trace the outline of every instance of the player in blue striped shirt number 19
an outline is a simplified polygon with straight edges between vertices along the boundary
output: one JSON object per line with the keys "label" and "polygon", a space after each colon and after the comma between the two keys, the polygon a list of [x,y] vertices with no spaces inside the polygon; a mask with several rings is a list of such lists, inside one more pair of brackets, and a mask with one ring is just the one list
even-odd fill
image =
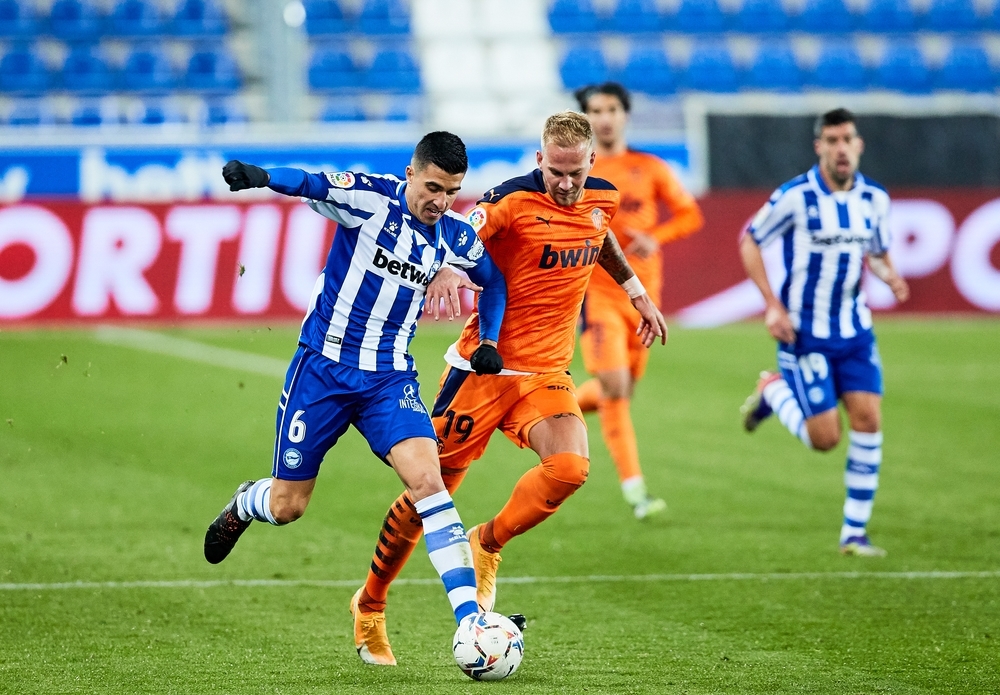
{"label": "player in blue striped shirt number 19", "polygon": [[[338,224],[324,270],[318,278],[279,402],[271,477],[243,483],[206,532],[204,551],[209,563],[222,562],[254,519],[278,526],[297,520],[306,510],[323,457],[352,424],[362,433],[375,455],[392,467],[412,495],[434,566],[443,580],[456,621],[477,610],[475,578],[468,541],[460,518],[441,478],[435,431],[420,397],[413,360],[407,349],[427,299],[436,315],[444,298],[458,306],[456,287],[427,287],[443,263],[463,268],[480,294],[481,342],[471,359],[477,374],[499,374],[503,365],[496,346],[506,302],[506,283],[471,226],[451,209],[468,167],[465,144],[451,133],[434,132],[419,141],[404,179],[356,172],[313,174],[290,168],[264,169],[234,160],[222,172],[232,191],[265,186],[285,195],[306,197],[314,210]],[[367,623],[352,601],[357,652],[368,664],[395,665],[395,657],[378,639],[385,627]]]}
{"label": "player in blue striped shirt number 19", "polygon": [[[853,113],[839,108],[818,117],[814,129],[817,166],[779,187],[753,220],[739,246],[746,273],[760,290],[766,302],[765,321],[768,331],[778,342],[778,372],[762,372],[756,388],[741,409],[745,429],[751,432],[772,414],[809,448],[828,452],[842,438],[838,399],[845,404],[850,427],[845,480],[847,490],[839,549],[846,555],[881,557],[886,552],[870,543],[867,531],[882,458],[881,399],[883,390],[881,365],[864,292],[860,290],[863,265],[889,286],[900,303],[910,296],[906,281],[896,272],[889,256],[889,196],[884,188],[857,171],[864,144],[857,131]],[[781,242],[786,276],[777,297],[771,289],[760,248],[776,240]]]}

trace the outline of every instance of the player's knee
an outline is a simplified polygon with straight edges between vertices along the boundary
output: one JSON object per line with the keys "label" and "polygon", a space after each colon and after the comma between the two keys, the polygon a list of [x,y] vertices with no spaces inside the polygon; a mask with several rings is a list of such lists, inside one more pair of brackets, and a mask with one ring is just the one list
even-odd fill
{"label": "player's knee", "polygon": [[547,477],[570,486],[574,490],[580,487],[586,482],[589,472],[589,459],[580,455],[571,453],[560,453],[547,457],[542,461],[543,471]]}
{"label": "player's knee", "polygon": [[276,499],[272,496],[270,507],[271,513],[278,525],[288,524],[295,521],[303,516],[308,503],[307,499]]}
{"label": "player's knee", "polygon": [[815,433],[810,432],[810,438],[814,449],[824,452],[832,450],[839,444],[840,438],[840,433],[836,431],[830,431],[822,430]]}
{"label": "player's knee", "polygon": [[851,427],[854,431],[866,433],[874,433],[880,431],[880,418],[878,412],[862,412],[851,417]]}

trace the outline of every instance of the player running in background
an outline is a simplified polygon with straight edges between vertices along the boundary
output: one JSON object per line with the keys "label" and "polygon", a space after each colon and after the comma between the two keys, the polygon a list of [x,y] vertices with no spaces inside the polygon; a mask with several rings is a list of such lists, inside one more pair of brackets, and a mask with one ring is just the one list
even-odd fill
{"label": "player running in background", "polygon": [[[621,192],[621,205],[611,224],[631,267],[656,303],[661,299],[661,245],[693,234],[702,227],[704,220],[696,200],[685,190],[666,163],[653,155],[629,149],[625,134],[630,108],[630,95],[620,84],[611,82],[581,89],[576,92],[581,111],[587,115],[594,129],[598,153],[592,174],[609,181]],[[641,470],[630,405],[636,382],[644,375],[649,355],[634,331],[640,316],[607,272],[600,268],[593,271],[583,308],[583,330],[580,341],[585,368],[594,377],[577,387],[577,398],[584,413],[597,410],[604,439],[619,475],[623,495],[639,519],[665,511],[665,501],[649,495]],[[665,221],[661,219],[661,207],[670,213]]]}
{"label": "player running in background", "polygon": [[[505,304],[505,282],[469,223],[450,210],[468,167],[465,146],[457,136],[442,131],[426,135],[417,145],[403,182],[390,176],[345,172],[322,175],[286,168],[265,169],[231,160],[222,171],[232,191],[266,186],[282,194],[309,197],[312,209],[339,224],[325,266],[316,284],[278,406],[276,436],[271,477],[243,483],[206,532],[204,551],[208,562],[221,563],[253,520],[280,526],[300,518],[309,503],[323,457],[352,424],[363,434],[374,453],[395,470],[406,488],[417,524],[426,534],[432,563],[445,584],[456,620],[477,611],[474,571],[464,528],[441,477],[435,431],[420,398],[415,366],[407,350],[423,308],[427,283],[444,263],[457,265],[482,287],[479,306],[483,317],[470,362],[476,373],[498,373],[503,364],[495,348]],[[356,644],[363,661],[383,664],[380,654],[371,654],[363,642]]]}
{"label": "player running in background", "polygon": [[[884,188],[857,171],[864,144],[857,132],[853,113],[838,108],[817,118],[814,130],[818,165],[778,188],[754,219],[739,245],[746,272],[760,290],[766,302],[765,323],[771,335],[778,340],[778,373],[763,372],[755,390],[741,409],[745,429],[752,433],[772,412],[788,430],[810,448],[826,452],[837,445],[842,435],[837,402],[843,400],[850,425],[845,481],[847,490],[839,549],[846,555],[881,557],[886,551],[871,544],[867,532],[882,459],[881,398],[883,391],[881,364],[872,327],[872,318],[860,286],[864,261],[875,275],[887,283],[900,303],[909,297],[908,285],[894,268],[889,256],[889,196]],[[787,275],[777,298],[772,291],[759,248],[781,239]]]}
{"label": "player running in background", "polygon": [[[595,158],[591,125],[583,115],[568,111],[551,116],[544,125],[536,170],[489,190],[468,217],[508,282],[507,311],[499,338],[505,369],[497,375],[473,376],[471,361],[483,320],[482,307],[470,317],[458,341],[446,353],[447,368],[442,377],[432,414],[437,433],[443,479],[450,492],[459,486],[472,462],[482,456],[494,431],[499,429],[518,446],[532,448],[542,460],[519,479],[508,502],[493,519],[469,530],[481,610],[492,610],[495,603],[495,582],[501,549],[512,539],[544,521],[586,481],[589,467],[587,432],[568,370],[573,354],[576,325],[587,284],[595,267],[601,265],[629,296],[639,313],[636,325],[646,348],[659,336],[665,343],[667,325],[630,267],[610,230],[610,220],[618,209],[619,194],[609,182],[588,176]],[[383,616],[389,589],[419,539],[422,530],[409,492],[400,495],[388,512],[358,604],[362,611]],[[383,634],[378,642],[389,646]]]}

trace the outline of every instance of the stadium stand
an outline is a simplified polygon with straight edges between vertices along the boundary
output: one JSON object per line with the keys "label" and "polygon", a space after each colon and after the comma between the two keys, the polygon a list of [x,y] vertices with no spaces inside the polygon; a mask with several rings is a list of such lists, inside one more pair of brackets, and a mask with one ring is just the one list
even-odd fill
{"label": "stadium stand", "polygon": [[940,89],[970,92],[985,92],[994,91],[998,85],[998,74],[991,66],[986,52],[978,42],[967,41],[954,44],[944,61],[938,74],[937,85]]}
{"label": "stadium stand", "polygon": [[0,62],[0,90],[6,93],[21,95],[42,95],[52,84],[52,77],[49,68],[32,47],[22,45],[18,45],[4,55]]}
{"label": "stadium stand", "polygon": [[936,32],[961,32],[974,31],[980,27],[980,21],[972,0],[934,0],[929,9],[926,16],[926,27]]}
{"label": "stadium stand", "polygon": [[619,76],[622,82],[629,85],[632,90],[652,95],[666,95],[674,93],[677,89],[676,78],[662,46],[636,46],[630,51],[628,59]]}
{"label": "stadium stand", "polygon": [[917,25],[916,16],[908,0],[870,0],[867,8],[861,18],[860,28],[865,31],[877,33],[892,33],[913,31]]}
{"label": "stadium stand", "polygon": [[0,38],[27,39],[32,37],[38,32],[38,21],[32,6],[17,0],[0,0]]}
{"label": "stadium stand", "polygon": [[164,30],[164,21],[158,7],[147,0],[123,0],[112,10],[110,26],[112,34],[121,37],[146,37],[160,35]]}
{"label": "stadium stand", "polygon": [[564,85],[570,90],[589,84],[603,82],[609,79],[610,75],[607,63],[602,52],[589,45],[579,45],[570,48],[563,59],[560,69],[560,73]]}
{"label": "stadium stand", "polygon": [[696,45],[693,49],[686,70],[683,74],[682,81],[689,90],[712,92],[735,92],[739,87],[739,75],[731,54],[725,43],[709,42]]}
{"label": "stadium stand", "polygon": [[845,39],[832,39],[822,46],[819,58],[809,80],[808,85],[824,89],[844,91],[863,91],[868,87],[868,81],[865,68],[853,42]]}
{"label": "stadium stand", "polygon": [[916,94],[928,92],[931,87],[931,76],[922,53],[916,43],[911,40],[900,39],[889,43],[876,70],[875,85],[886,89]]}
{"label": "stadium stand", "polygon": [[155,93],[166,93],[177,87],[177,78],[173,67],[167,54],[159,47],[154,45],[143,47],[137,47],[128,55],[122,71],[121,88],[130,92]]}
{"label": "stadium stand", "polygon": [[549,19],[552,29],[556,33],[570,34],[575,33],[589,33],[598,31],[599,24],[597,15],[590,0],[555,0],[549,13]]}
{"label": "stadium stand", "polygon": [[722,32],[727,28],[729,18],[722,10],[716,0],[683,0],[675,14],[666,18],[665,29],[695,34]]}
{"label": "stadium stand", "polygon": [[637,33],[649,33],[658,31],[660,27],[660,17],[658,8],[655,0],[620,0],[609,18],[608,27],[612,31],[628,34]]}
{"label": "stadium stand", "polygon": [[764,33],[779,33],[787,31],[789,24],[789,17],[780,0],[745,0],[736,18],[736,26],[739,31],[755,34]]}
{"label": "stadium stand", "polygon": [[793,27],[802,31],[819,34],[840,34],[852,31],[856,26],[858,17],[848,5],[842,0],[811,0],[806,3],[802,12],[794,18]]}
{"label": "stadium stand", "polygon": [[306,31],[311,36],[327,36],[347,33],[353,29],[352,23],[345,14],[340,4],[334,0],[310,0],[305,4],[306,16]]}
{"label": "stadium stand", "polygon": [[776,40],[759,44],[756,56],[747,73],[745,83],[748,88],[753,89],[793,92],[801,90],[803,83],[803,74],[790,45],[786,41]]}

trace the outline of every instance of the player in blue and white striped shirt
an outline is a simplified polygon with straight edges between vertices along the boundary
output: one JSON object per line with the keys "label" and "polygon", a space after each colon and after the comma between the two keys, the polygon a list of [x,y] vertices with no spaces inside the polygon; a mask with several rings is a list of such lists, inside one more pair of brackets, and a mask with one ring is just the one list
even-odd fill
{"label": "player in blue and white striped shirt", "polygon": [[[394,469],[415,501],[410,511],[421,519],[430,557],[445,586],[456,621],[478,611],[471,553],[463,525],[441,478],[435,431],[420,397],[413,360],[407,350],[427,298],[436,312],[441,299],[458,300],[426,292],[429,283],[443,263],[461,267],[482,290],[478,307],[481,316],[480,345],[471,358],[476,374],[498,374],[503,365],[496,346],[506,302],[506,283],[471,226],[451,209],[468,166],[464,143],[451,133],[437,132],[425,136],[417,145],[404,182],[393,177],[350,172],[315,174],[288,168],[264,169],[232,160],[222,171],[232,190],[266,186],[285,195],[308,197],[311,208],[339,224],[323,272],[318,279],[279,403],[271,478],[243,483],[205,534],[205,557],[213,564],[224,560],[253,519],[280,526],[300,518],[309,503],[322,459],[352,424],[361,432],[376,455]],[[362,660],[372,664],[396,665],[385,634],[384,614],[362,614],[355,598],[350,606],[355,619],[355,643]]]}
{"label": "player in blue and white striped shirt", "polygon": [[[758,286],[766,302],[765,323],[771,335],[778,340],[778,373],[763,372],[756,390],[741,408],[745,430],[752,431],[771,413],[808,447],[825,452],[837,446],[842,434],[837,402],[843,400],[851,427],[845,481],[847,491],[840,540],[841,553],[862,556],[883,556],[886,552],[870,543],[867,532],[882,456],[881,410],[882,382],[881,365],[864,292],[860,290],[863,264],[887,284],[901,303],[910,296],[907,284],[894,268],[889,256],[889,197],[884,188],[857,171],[864,144],[856,129],[854,115],[845,109],[833,110],[816,119],[814,147],[820,162],[809,171],[779,187],[753,220],[740,243],[741,257],[749,277]],[[778,297],[772,291],[759,248],[780,239],[787,274]]]}

